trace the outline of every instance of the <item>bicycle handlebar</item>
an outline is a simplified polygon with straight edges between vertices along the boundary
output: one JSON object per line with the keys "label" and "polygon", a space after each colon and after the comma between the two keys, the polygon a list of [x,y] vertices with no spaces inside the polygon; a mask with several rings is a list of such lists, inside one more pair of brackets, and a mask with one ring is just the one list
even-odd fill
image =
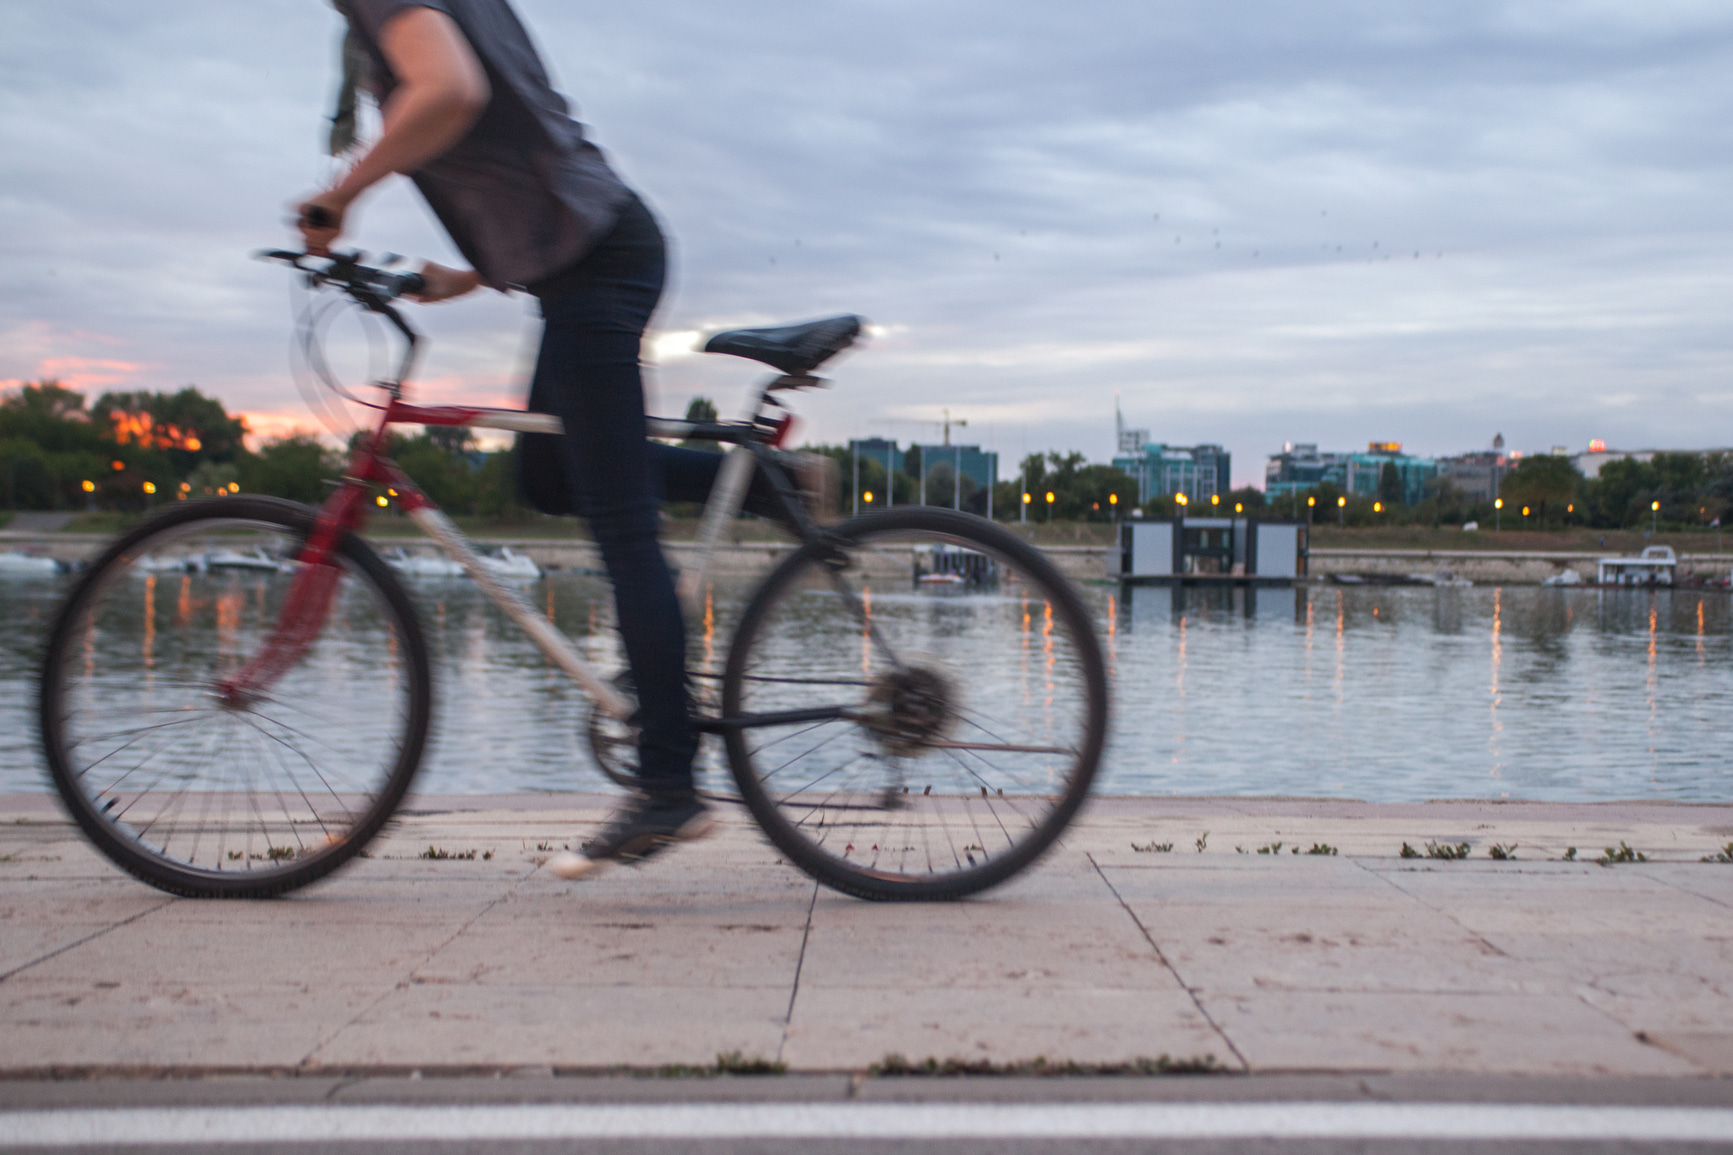
{"label": "bicycle handlebar", "polygon": [[[401,297],[419,294],[426,288],[426,280],[421,274],[412,272],[396,273],[362,264],[365,253],[334,253],[323,259],[309,254],[284,250],[266,250],[255,254],[261,259],[278,261],[305,273],[311,285],[332,285],[343,289],[363,304],[372,307],[386,304]],[[303,262],[322,259],[328,262],[324,267],[311,266]]]}
{"label": "bicycle handlebar", "polygon": [[[395,273],[363,264],[366,255],[358,251],[347,253],[335,252],[324,258],[287,250],[262,250],[255,254],[260,259],[283,263],[305,274],[310,289],[328,286],[339,288],[364,308],[385,318],[406,339],[405,351],[394,380],[377,383],[389,389],[394,397],[398,396],[416,357],[420,336],[395,308],[393,302],[405,296],[421,293],[426,287],[425,277],[415,272]],[[322,266],[306,263],[321,260],[327,262]]]}

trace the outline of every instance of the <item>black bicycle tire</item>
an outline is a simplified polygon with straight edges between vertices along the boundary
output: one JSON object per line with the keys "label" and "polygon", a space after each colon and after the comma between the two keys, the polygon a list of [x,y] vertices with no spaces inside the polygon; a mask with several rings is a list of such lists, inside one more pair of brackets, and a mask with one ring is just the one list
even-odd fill
{"label": "black bicycle tire", "polygon": [[423,758],[432,711],[432,673],[427,647],[413,602],[387,563],[356,534],[344,534],[335,547],[374,586],[395,615],[409,675],[409,710],[404,744],[386,784],[347,838],[280,871],[222,873],[181,868],[139,851],[134,841],[118,833],[93,807],[76,780],[64,747],[60,701],[63,688],[56,673],[69,651],[72,632],[90,598],[105,585],[105,573],[154,535],[201,520],[247,520],[278,525],[304,538],[313,528],[318,511],[287,500],[251,495],[177,503],[118,539],[87,569],[62,606],[51,628],[39,679],[38,731],[54,786],[62,804],[90,841],[112,862],[135,877],[165,892],[192,898],[273,898],[324,878],[356,856],[387,823],[409,789]]}
{"label": "black bicycle tire", "polygon": [[[856,897],[881,901],[947,901],[978,893],[1009,880],[1040,858],[1073,820],[1089,795],[1106,742],[1108,715],[1106,667],[1091,617],[1074,587],[1040,551],[988,520],[954,511],[915,507],[861,515],[827,530],[834,541],[843,545],[877,531],[927,531],[977,543],[1011,560],[1039,583],[1074,635],[1089,696],[1087,730],[1078,768],[1066,793],[1039,829],[1013,850],[974,868],[923,881],[900,880],[853,868],[821,852],[788,821],[753,774],[744,731],[735,727],[724,731],[730,766],[742,799],[768,838],[792,863],[825,886]],[[830,546],[820,541],[803,546],[784,560],[753,593],[731,640],[723,684],[722,717],[738,714],[750,646],[764,617],[793,580],[809,567],[822,565]]]}

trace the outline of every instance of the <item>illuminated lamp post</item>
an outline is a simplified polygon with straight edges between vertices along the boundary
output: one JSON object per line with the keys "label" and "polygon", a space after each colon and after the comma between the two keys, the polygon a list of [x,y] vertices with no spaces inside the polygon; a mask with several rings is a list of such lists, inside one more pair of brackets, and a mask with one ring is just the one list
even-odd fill
{"label": "illuminated lamp post", "polygon": [[1339,526],[1345,527],[1345,514],[1346,496],[1338,496]]}
{"label": "illuminated lamp post", "polygon": [[1382,506],[1381,501],[1375,501],[1373,509],[1375,514],[1378,514],[1382,513]]}
{"label": "illuminated lamp post", "polygon": [[1497,498],[1494,503],[1495,509],[1495,530],[1501,530],[1501,514],[1503,503],[1502,498]]}
{"label": "illuminated lamp post", "polygon": [[868,505],[872,504],[874,497],[872,491],[869,490],[864,492],[863,496],[864,502]]}
{"label": "illuminated lamp post", "polygon": [[1117,510],[1118,498],[1117,493],[1110,493],[1108,497],[1112,524],[1117,525]]}
{"label": "illuminated lamp post", "polygon": [[1047,491],[1045,497],[1047,508],[1047,522],[1051,523],[1053,508],[1056,498],[1054,491]]}
{"label": "illuminated lamp post", "polygon": [[1651,537],[1658,531],[1658,512],[1660,503],[1656,500],[1651,502],[1652,522]]}
{"label": "illuminated lamp post", "polygon": [[1315,495],[1309,495],[1307,503],[1308,505],[1308,524],[1313,520],[1313,511],[1315,507],[1316,501]]}

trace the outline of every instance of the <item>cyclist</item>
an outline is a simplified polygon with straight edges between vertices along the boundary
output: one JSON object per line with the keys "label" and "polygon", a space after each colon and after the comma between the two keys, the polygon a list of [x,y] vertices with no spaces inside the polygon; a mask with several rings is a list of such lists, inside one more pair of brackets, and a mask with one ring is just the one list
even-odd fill
{"label": "cyclist", "polygon": [[[608,861],[638,861],[670,844],[708,834],[713,819],[693,788],[692,764],[698,744],[685,688],[685,622],[658,538],[657,477],[666,472],[665,448],[649,446],[639,359],[640,340],[662,292],[666,260],[664,237],[645,203],[621,181],[554,90],[528,35],[506,0],[333,0],[350,24],[345,49],[345,87],[333,133],[333,152],[349,143],[354,85],[365,84],[381,101],[383,132],[332,186],[297,204],[297,223],[309,252],[324,255],[344,231],[348,211],[365,190],[396,172],[410,177],[472,268],[424,264],[424,303],[453,299],[479,287],[525,290],[539,299],[545,327],[531,386],[530,408],[560,415],[567,432],[551,446],[526,437],[523,449],[526,489],[539,509],[587,515],[614,589],[618,620],[639,702],[639,792],[582,849],[558,854],[549,867],[564,878],[581,878]],[[713,479],[717,455],[697,453],[699,474]],[[538,466],[555,484],[537,483]]]}

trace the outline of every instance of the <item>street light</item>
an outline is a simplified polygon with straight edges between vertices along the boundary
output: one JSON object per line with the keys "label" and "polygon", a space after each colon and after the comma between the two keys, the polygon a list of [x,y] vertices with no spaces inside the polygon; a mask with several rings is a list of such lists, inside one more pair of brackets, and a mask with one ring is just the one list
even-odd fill
{"label": "street light", "polygon": [[1339,524],[1345,528],[1345,514],[1346,496],[1338,496]]}
{"label": "street light", "polygon": [[145,481],[142,486],[143,492],[147,495],[152,495],[157,491],[154,482],[149,481]]}
{"label": "street light", "polygon": [[1657,500],[1651,502],[1652,522],[1652,528],[1651,535],[1658,531],[1658,513],[1660,502]]}
{"label": "street light", "polygon": [[1235,513],[1238,514],[1243,512],[1243,503],[1235,503]]}
{"label": "street light", "polygon": [[870,505],[874,499],[873,492],[869,490],[864,492],[863,496],[865,503]]}
{"label": "street light", "polygon": [[1219,494],[1211,494],[1211,502],[1212,506],[1219,504],[1220,500]]}
{"label": "street light", "polygon": [[1497,498],[1494,503],[1495,509],[1495,530],[1501,529],[1501,514],[1503,503],[1502,498]]}
{"label": "street light", "polygon": [[1382,513],[1382,506],[1381,501],[1374,501],[1374,513]]}

